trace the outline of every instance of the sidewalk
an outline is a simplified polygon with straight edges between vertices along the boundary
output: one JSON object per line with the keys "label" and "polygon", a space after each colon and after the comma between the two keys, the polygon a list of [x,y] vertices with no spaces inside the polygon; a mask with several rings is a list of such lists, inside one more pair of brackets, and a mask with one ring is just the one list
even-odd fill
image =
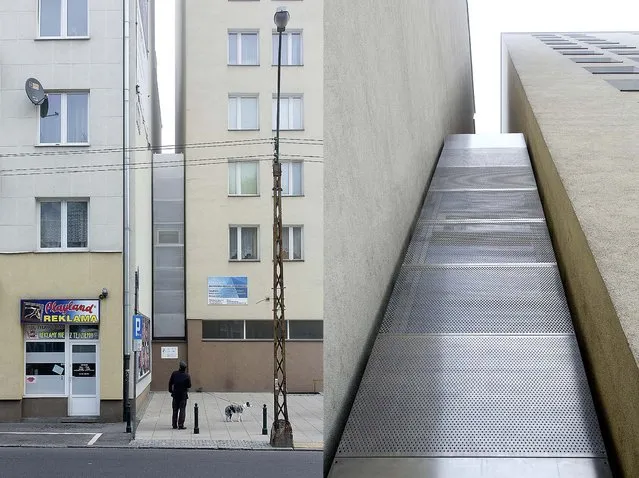
{"label": "sidewalk", "polygon": [[[269,443],[271,426],[273,419],[273,393],[237,393],[189,392],[185,430],[175,430],[171,428],[172,400],[169,394],[164,392],[152,392],[147,407],[139,421],[131,446],[141,448],[200,448],[223,449],[272,449]],[[323,450],[323,394],[303,395],[288,394],[287,399],[289,418],[293,429],[294,449]],[[249,401],[252,406],[245,409],[240,423],[234,414],[232,423],[225,421],[224,408],[231,403],[245,403]],[[262,435],[262,414],[263,404],[267,404],[267,435]],[[199,409],[199,434],[194,434],[194,406],[197,402]]]}

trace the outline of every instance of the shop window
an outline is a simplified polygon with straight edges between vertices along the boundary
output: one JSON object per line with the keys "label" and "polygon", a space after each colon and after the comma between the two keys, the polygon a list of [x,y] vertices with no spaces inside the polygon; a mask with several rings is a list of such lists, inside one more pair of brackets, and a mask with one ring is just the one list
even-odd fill
{"label": "shop window", "polygon": [[246,320],[246,339],[261,340],[273,340],[274,334],[274,325],[272,320]]}
{"label": "shop window", "polygon": [[244,337],[244,326],[243,321],[223,320],[211,320],[207,321],[202,321],[202,339],[231,339],[242,340]]}
{"label": "shop window", "polygon": [[25,367],[25,395],[65,395],[65,366],[66,362],[65,353],[65,342],[61,341],[39,341],[35,342],[26,342]]}
{"label": "shop window", "polygon": [[288,323],[288,331],[289,339],[294,340],[323,340],[323,321],[319,320],[290,320]]}

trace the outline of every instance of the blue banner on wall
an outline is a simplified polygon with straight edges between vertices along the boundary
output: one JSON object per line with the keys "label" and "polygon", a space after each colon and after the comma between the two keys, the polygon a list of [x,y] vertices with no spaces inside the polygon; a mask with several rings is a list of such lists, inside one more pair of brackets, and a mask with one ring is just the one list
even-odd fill
{"label": "blue banner on wall", "polygon": [[244,305],[248,304],[248,282],[246,276],[231,277],[223,276],[208,277],[208,305]]}
{"label": "blue banner on wall", "polygon": [[99,323],[99,300],[55,299],[49,299],[45,300],[37,299],[23,299],[20,305],[20,323]]}

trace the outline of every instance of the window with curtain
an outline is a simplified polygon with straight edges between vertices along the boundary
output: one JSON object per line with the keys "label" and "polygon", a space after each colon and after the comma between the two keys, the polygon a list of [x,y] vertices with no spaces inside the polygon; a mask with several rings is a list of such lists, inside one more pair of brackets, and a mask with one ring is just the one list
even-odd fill
{"label": "window with curtain", "polygon": [[[282,34],[282,49],[281,64],[285,66],[299,66],[303,65],[302,44],[302,31],[288,31],[283,33]],[[272,65],[278,65],[279,33],[273,33],[272,38],[273,53],[272,58]]]}
{"label": "window with curtain", "polygon": [[258,161],[245,161],[241,162],[228,162],[229,172],[229,195],[258,195]]}
{"label": "window with curtain", "polygon": [[258,95],[233,95],[229,96],[228,127],[229,130],[259,130],[259,124]]}
{"label": "window with curtain", "polygon": [[259,260],[258,249],[258,226],[231,226],[229,229],[229,260],[246,261],[254,261]]}
{"label": "window with curtain", "polygon": [[49,104],[49,108],[47,117],[39,119],[40,135],[40,144],[88,144],[89,140],[88,134],[89,126],[88,110],[89,106],[89,92],[70,92],[68,93],[48,93]]}
{"label": "window with curtain", "polygon": [[282,229],[282,258],[285,260],[303,260],[302,247],[302,226],[284,226]]}
{"label": "window with curtain", "polygon": [[71,200],[49,201],[39,201],[40,221],[40,234],[39,249],[86,249],[88,245],[88,202]]}
{"label": "window with curtain", "polygon": [[234,32],[232,31],[228,33],[228,65],[259,65],[259,51],[258,47],[259,43],[258,31],[246,32]]}
{"label": "window with curtain", "polygon": [[39,0],[39,33],[40,37],[84,37],[88,36],[88,0]]}
{"label": "window with curtain", "polygon": [[[280,95],[280,130],[301,130],[304,128],[303,123],[303,95]],[[272,129],[276,131],[277,105],[277,96],[274,94],[272,105]]]}
{"label": "window with curtain", "polygon": [[299,161],[281,161],[282,169],[282,195],[289,196],[299,196],[303,195],[303,162]]}

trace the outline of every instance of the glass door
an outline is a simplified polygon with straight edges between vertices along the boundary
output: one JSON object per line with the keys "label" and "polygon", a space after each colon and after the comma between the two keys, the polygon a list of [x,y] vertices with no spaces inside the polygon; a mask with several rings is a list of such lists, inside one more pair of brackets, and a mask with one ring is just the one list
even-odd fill
{"label": "glass door", "polygon": [[100,412],[99,373],[98,342],[71,342],[71,368],[70,379],[69,416],[99,416]]}

